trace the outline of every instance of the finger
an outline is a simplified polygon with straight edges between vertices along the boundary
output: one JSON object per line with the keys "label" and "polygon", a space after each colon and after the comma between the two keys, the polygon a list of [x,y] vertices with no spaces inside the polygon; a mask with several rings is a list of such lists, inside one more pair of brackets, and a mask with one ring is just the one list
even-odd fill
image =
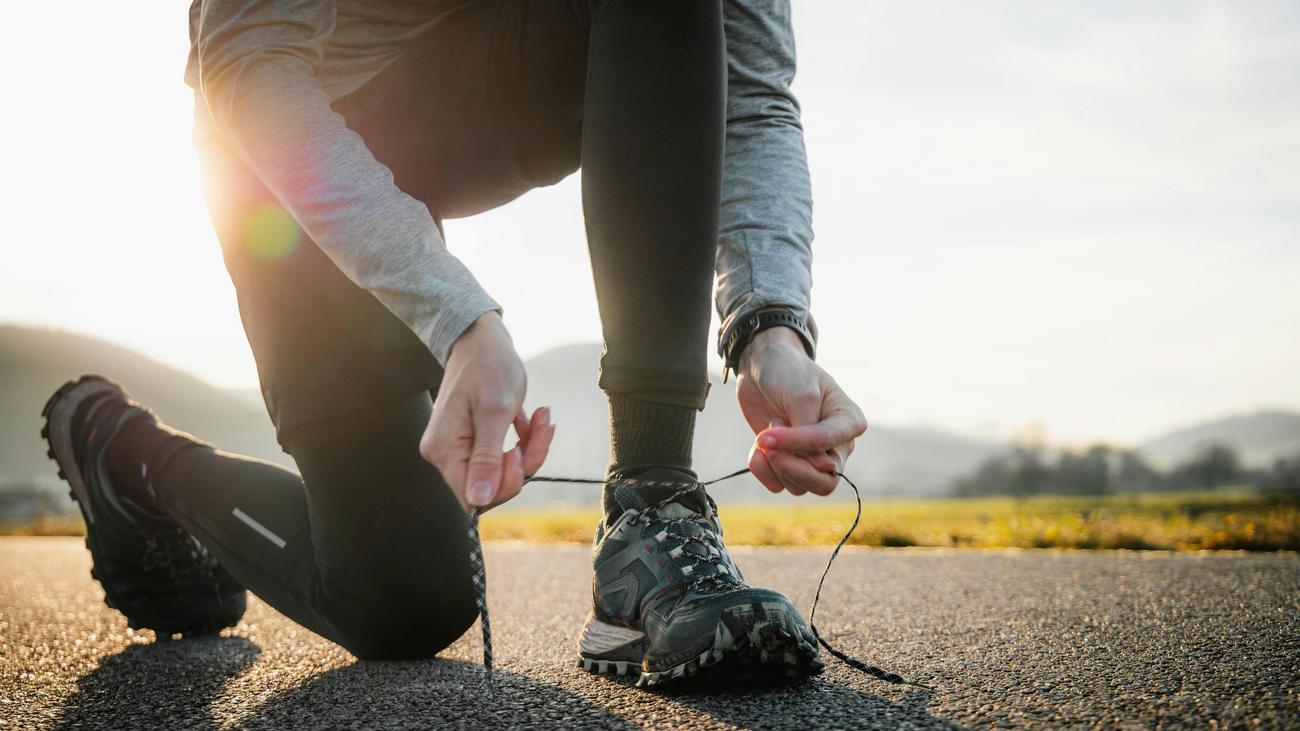
{"label": "finger", "polygon": [[437,448],[439,444],[437,438],[436,423],[432,418],[422,434],[418,446],[419,453],[423,459],[431,464],[437,464],[440,453]]}
{"label": "finger", "polygon": [[[782,475],[780,470],[769,459],[766,464],[768,465],[770,471],[782,489],[796,496],[804,494],[802,488],[787,479]],[[769,422],[769,428],[787,426],[787,423],[779,417],[773,417]]]}
{"label": "finger", "polygon": [[828,451],[808,452],[797,452],[796,455],[808,461],[817,470],[823,472],[831,472],[836,470],[839,464],[833,449]]}
{"label": "finger", "polygon": [[826,495],[833,491],[837,483],[837,478],[833,474],[816,469],[808,460],[793,454],[784,452],[770,452],[768,455],[769,463],[785,485],[794,490],[796,494],[811,492],[818,495]]}
{"label": "finger", "polygon": [[792,455],[776,452],[765,452],[764,454],[773,473],[786,491],[795,496],[801,496],[807,492],[806,488],[793,479],[788,465],[783,464],[783,459],[799,459]]}
{"label": "finger", "polygon": [[836,465],[835,470],[842,473],[844,470],[849,456],[853,450],[853,442],[847,442],[836,447],[828,453],[833,457]]}
{"label": "finger", "polygon": [[505,453],[502,463],[502,480],[501,487],[492,503],[493,507],[508,501],[519,494],[524,483],[524,472],[522,466],[522,451],[517,447]]}
{"label": "finger", "polygon": [[762,451],[755,448],[750,451],[748,466],[752,474],[769,492],[776,493],[782,492],[784,488],[770,466],[765,455]]}
{"label": "finger", "polygon": [[525,454],[531,439],[543,427],[550,424],[550,407],[540,407],[534,411],[530,420],[525,421],[521,432],[518,424],[523,412],[516,416],[516,432],[522,435],[516,446],[522,447]]}
{"label": "finger", "polygon": [[[805,494],[806,489],[781,470],[778,464],[769,458],[768,464],[777,480],[782,484],[783,488],[792,495],[799,496]],[[779,418],[773,417],[769,423],[769,428],[782,427],[788,426],[787,422]]]}
{"label": "finger", "polygon": [[[514,417],[512,422],[518,439],[518,444],[522,445],[527,443],[531,429],[531,422],[521,407]],[[534,412],[534,420],[536,417],[536,412]]]}
{"label": "finger", "polygon": [[527,444],[522,446],[522,467],[526,478],[536,474],[540,469],[547,455],[555,433],[555,426],[549,423],[542,423],[533,427],[532,435]]}
{"label": "finger", "polygon": [[470,415],[466,406],[462,418],[449,418],[447,406],[436,406],[424,433],[421,438],[420,451],[422,457],[436,468],[461,504],[467,507],[464,490],[468,456],[472,450],[473,434]]}
{"label": "finger", "polygon": [[794,487],[802,492],[810,492],[820,495],[827,495],[835,489],[838,479],[835,475],[818,470],[807,460],[787,452],[769,452],[767,455],[769,462],[784,484]]}
{"label": "finger", "polygon": [[757,441],[760,447],[766,450],[801,451],[824,451],[854,439],[866,431],[867,425],[865,420],[855,415],[841,412],[833,415],[817,423],[803,426],[771,427],[758,434]]}
{"label": "finger", "polygon": [[529,428],[530,433],[535,433],[541,427],[550,424],[551,412],[549,407],[544,406],[535,410],[532,416]]}
{"label": "finger", "polygon": [[465,500],[472,506],[486,506],[494,501],[501,484],[503,461],[502,445],[508,427],[512,420],[511,416],[485,409],[473,414],[475,425],[474,443],[469,458],[465,484]]}

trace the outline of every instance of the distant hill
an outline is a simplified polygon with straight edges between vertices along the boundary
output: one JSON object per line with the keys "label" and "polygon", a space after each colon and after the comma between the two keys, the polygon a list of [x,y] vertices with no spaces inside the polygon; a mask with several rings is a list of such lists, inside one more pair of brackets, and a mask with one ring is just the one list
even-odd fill
{"label": "distant hill", "polygon": [[54,464],[45,457],[46,448],[39,436],[41,408],[51,393],[63,383],[84,373],[99,373],[120,382],[131,395],[157,411],[169,423],[229,450],[290,465],[290,459],[279,450],[266,411],[181,371],[163,365],[133,351],[90,336],[59,331],[0,325],[0,478],[23,481],[54,472]]}
{"label": "distant hill", "polygon": [[1202,445],[1213,443],[1227,444],[1235,448],[1249,466],[1268,466],[1276,457],[1300,454],[1300,413],[1281,411],[1260,411],[1255,413],[1220,419],[1176,430],[1142,443],[1138,447],[1153,463],[1166,468],[1184,460],[1195,452]]}

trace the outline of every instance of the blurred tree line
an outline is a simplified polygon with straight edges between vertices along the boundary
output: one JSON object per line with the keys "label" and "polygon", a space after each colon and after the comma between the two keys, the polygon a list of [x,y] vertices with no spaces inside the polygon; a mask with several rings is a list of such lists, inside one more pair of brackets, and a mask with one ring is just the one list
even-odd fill
{"label": "blurred tree line", "polygon": [[1102,495],[1120,492],[1139,492],[1169,490],[1202,490],[1230,486],[1254,486],[1267,491],[1300,494],[1300,455],[1279,459],[1269,468],[1252,470],[1244,466],[1236,450],[1220,443],[1205,445],[1184,462],[1166,471],[1155,468],[1137,451],[1118,449],[1105,445],[1095,445],[1082,451],[1064,451],[1053,459],[1041,445],[1016,445],[1009,453],[987,460],[972,474],[954,481],[952,493],[959,497],[1002,495],[1021,497],[1044,494],[1071,495]]}

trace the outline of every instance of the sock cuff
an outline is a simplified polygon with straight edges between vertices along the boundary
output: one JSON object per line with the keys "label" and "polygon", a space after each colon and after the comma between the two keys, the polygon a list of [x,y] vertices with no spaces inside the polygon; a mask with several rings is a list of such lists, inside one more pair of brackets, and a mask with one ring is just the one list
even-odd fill
{"label": "sock cuff", "polygon": [[689,469],[691,465],[691,454],[697,410],[692,407],[646,401],[620,394],[610,393],[608,397],[610,418],[610,471],[629,467],[654,465],[679,467]]}

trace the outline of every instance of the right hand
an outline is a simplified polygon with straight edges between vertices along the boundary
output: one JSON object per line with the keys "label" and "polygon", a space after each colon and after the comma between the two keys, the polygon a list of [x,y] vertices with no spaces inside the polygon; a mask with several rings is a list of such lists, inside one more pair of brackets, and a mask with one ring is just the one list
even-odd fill
{"label": "right hand", "polygon": [[[547,454],[555,431],[548,407],[538,408],[529,419],[522,408],[526,389],[526,372],[499,314],[492,310],[478,317],[453,344],[429,423],[420,441],[420,455],[438,468],[466,511],[475,507],[486,509],[503,503],[520,493],[526,475],[536,474]],[[506,453],[501,450],[509,425],[514,425],[520,441]]]}
{"label": "right hand", "polygon": [[742,413],[757,435],[747,466],[768,491],[779,492],[783,489],[796,496],[809,492],[825,496],[835,490],[846,462],[853,450],[855,439],[867,430],[867,422],[860,409],[826,372],[807,355],[802,342],[791,328],[777,327],[759,332],[741,355],[737,378],[737,391]]}

